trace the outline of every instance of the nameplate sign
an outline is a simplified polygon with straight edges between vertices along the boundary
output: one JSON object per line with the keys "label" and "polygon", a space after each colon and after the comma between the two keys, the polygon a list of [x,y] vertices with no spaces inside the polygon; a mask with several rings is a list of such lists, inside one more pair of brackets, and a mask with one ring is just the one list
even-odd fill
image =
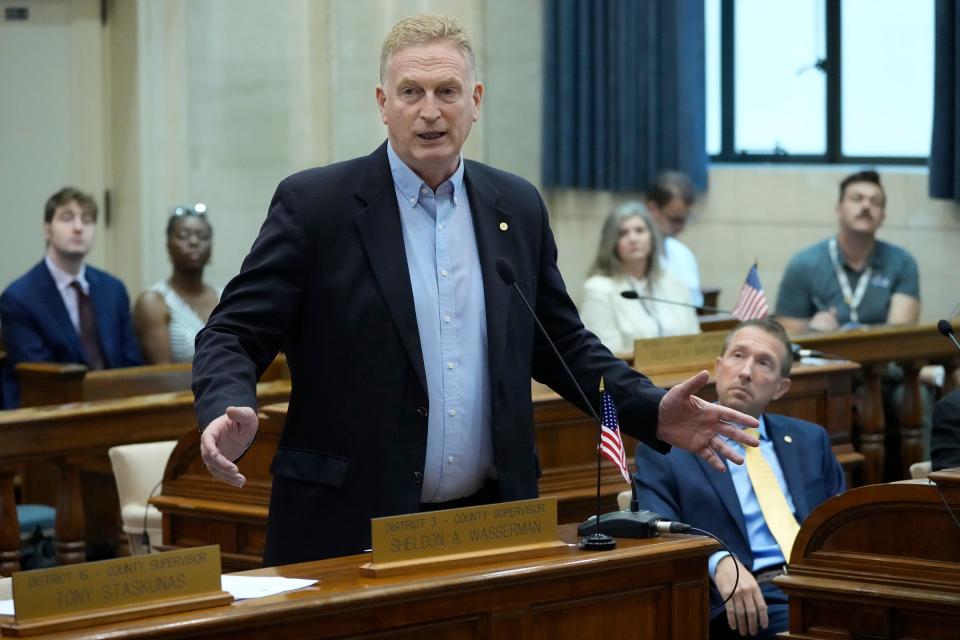
{"label": "nameplate sign", "polygon": [[713,362],[720,354],[723,341],[728,332],[716,331],[693,335],[664,337],[660,338],[636,340],[634,344],[634,368],[643,371],[645,367],[668,365],[706,365]]}
{"label": "nameplate sign", "polygon": [[567,547],[559,539],[557,531],[557,501],[554,497],[509,502],[482,506],[379,518],[371,520],[372,536],[371,562],[360,569],[363,574],[372,576],[401,574],[404,569],[431,564],[457,565],[468,564],[471,560],[497,553],[516,555],[536,555],[545,551]]}
{"label": "nameplate sign", "polygon": [[15,624],[2,626],[3,632],[12,635],[29,635],[54,628],[75,628],[99,623],[105,619],[118,620],[229,603],[233,597],[221,590],[221,566],[219,545],[208,546],[15,573],[12,577],[12,588],[15,611]]}

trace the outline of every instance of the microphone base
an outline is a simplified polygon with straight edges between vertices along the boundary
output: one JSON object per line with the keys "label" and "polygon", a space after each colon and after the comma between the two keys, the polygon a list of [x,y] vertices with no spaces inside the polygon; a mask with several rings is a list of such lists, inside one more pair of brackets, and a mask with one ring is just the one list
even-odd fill
{"label": "microphone base", "polygon": [[596,551],[608,551],[616,548],[616,542],[613,537],[602,533],[594,533],[590,535],[582,538],[581,537],[578,545],[580,549]]}
{"label": "microphone base", "polygon": [[[604,514],[600,516],[600,529],[614,536],[630,538],[650,538],[659,536],[655,523],[661,519],[658,514],[645,510],[636,512],[630,511],[617,511]],[[591,531],[596,531],[596,516],[592,516],[578,526],[578,535],[583,536],[589,535]]]}

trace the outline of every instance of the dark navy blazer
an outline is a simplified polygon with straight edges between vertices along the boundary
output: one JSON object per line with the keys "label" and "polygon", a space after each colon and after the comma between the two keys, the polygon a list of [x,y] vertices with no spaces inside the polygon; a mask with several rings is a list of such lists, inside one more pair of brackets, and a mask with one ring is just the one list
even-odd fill
{"label": "dark navy blazer", "polygon": [[[273,478],[264,561],[268,566],[360,552],[369,547],[371,518],[419,511],[429,412],[443,409],[428,406],[426,376],[396,194],[384,144],[371,155],[292,175],[279,184],[260,234],[197,340],[193,383],[200,426],[206,426],[230,405],[256,407],[255,381],[282,347],[291,369],[292,389],[288,413],[271,470]],[[556,249],[543,202],[534,186],[518,177],[466,159],[464,181],[469,196],[484,287],[494,461],[503,500],[537,497],[538,475],[530,384],[533,376],[576,404],[580,401],[514,289],[507,287],[496,273],[497,258],[508,258],[517,273],[517,281],[597,409],[600,376],[617,402],[624,432],[666,449],[654,436],[662,391],[611,354],[582,324],[556,267]]]}
{"label": "dark navy blazer", "polygon": [[[640,444],[636,453],[639,508],[653,511],[668,519],[681,521],[719,536],[747,569],[753,567],[753,556],[747,535],[741,506],[729,472],[719,472],[698,456],[677,448],[663,456]],[[829,498],[845,490],[844,474],[832,451],[827,431],[823,427],[806,421],[775,414],[764,414],[767,435],[772,441],[801,524],[814,508]],[[717,590],[711,587],[711,606],[720,601]]]}
{"label": "dark navy blazer", "polygon": [[[2,374],[3,408],[19,407],[19,384],[14,369],[16,363],[25,362],[86,363],[79,334],[71,322],[67,309],[45,262],[41,261],[11,284],[0,297],[0,326],[7,355],[7,363]],[[95,312],[99,339],[106,368],[112,368],[141,365],[143,362],[131,323],[129,298],[122,282],[110,274],[87,265],[84,273],[90,288],[90,296]]]}

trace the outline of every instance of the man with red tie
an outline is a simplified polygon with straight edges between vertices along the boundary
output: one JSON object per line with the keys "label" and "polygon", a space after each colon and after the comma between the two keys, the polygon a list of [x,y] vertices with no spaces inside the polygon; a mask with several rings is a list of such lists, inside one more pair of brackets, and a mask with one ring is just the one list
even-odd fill
{"label": "man with red tie", "polygon": [[20,405],[19,385],[14,366],[21,362],[82,363],[92,370],[139,365],[142,361],[130,320],[129,301],[125,287],[118,279],[85,263],[85,258],[93,246],[96,233],[97,207],[92,197],[72,187],[65,187],[50,197],[45,205],[44,232],[47,248],[45,258],[8,287],[0,297],[0,325],[7,354],[7,363],[2,375],[3,408],[16,408]]}

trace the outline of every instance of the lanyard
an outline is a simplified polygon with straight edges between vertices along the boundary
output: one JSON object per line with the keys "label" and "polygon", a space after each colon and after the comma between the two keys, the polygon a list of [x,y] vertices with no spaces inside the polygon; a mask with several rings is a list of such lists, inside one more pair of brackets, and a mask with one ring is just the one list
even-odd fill
{"label": "lanyard", "polygon": [[859,278],[856,291],[852,291],[847,274],[839,262],[836,238],[832,237],[829,241],[829,253],[844,300],[850,310],[850,322],[858,323],[859,319],[857,310],[862,301],[872,274],[872,266],[868,265]]}
{"label": "lanyard", "polygon": [[[638,281],[632,276],[628,275],[627,279],[632,289],[638,296],[638,300],[646,313],[655,323],[657,331],[656,337],[663,337],[663,332],[662,325],[656,310],[651,311],[644,298],[646,294],[641,294],[636,285]],[[648,276],[646,280],[640,283],[644,290],[650,288],[652,294],[652,287],[649,287],[650,280]]]}

